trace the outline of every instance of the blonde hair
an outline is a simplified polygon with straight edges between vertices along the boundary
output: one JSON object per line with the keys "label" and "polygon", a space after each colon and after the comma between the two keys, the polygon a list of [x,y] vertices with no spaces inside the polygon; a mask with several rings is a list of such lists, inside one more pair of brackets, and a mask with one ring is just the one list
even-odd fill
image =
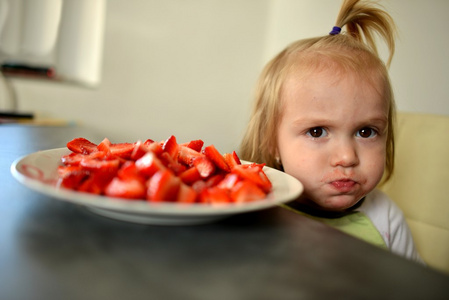
{"label": "blonde hair", "polygon": [[[282,103],[281,98],[283,83],[292,70],[298,70],[303,74],[316,70],[332,67],[343,72],[354,72],[370,82],[373,86],[381,80],[383,84],[381,92],[389,105],[386,153],[386,170],[384,180],[389,180],[394,168],[394,130],[395,108],[393,93],[387,69],[393,57],[395,46],[396,29],[392,19],[387,13],[371,2],[356,0],[344,0],[336,22],[337,27],[346,27],[346,33],[299,40],[291,44],[269,62],[262,72],[257,85],[254,104],[250,120],[245,134],[241,143],[239,156],[243,159],[263,163],[274,168],[282,170],[282,163],[276,159],[277,147],[277,130],[282,114]],[[379,57],[375,42],[375,34],[383,38],[389,50],[389,56],[386,65]]]}

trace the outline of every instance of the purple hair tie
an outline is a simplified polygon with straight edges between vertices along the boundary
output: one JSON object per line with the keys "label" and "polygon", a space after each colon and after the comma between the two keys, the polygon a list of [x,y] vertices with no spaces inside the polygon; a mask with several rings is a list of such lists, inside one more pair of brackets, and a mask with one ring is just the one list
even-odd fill
{"label": "purple hair tie", "polygon": [[337,35],[341,32],[341,28],[337,26],[334,26],[331,32],[329,32],[329,35]]}

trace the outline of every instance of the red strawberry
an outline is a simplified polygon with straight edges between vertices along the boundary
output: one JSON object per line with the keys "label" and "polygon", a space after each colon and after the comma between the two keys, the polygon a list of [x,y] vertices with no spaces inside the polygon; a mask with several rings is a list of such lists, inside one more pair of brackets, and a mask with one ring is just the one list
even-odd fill
{"label": "red strawberry", "polygon": [[165,169],[157,172],[148,180],[147,185],[148,186],[147,193],[147,200],[156,202],[163,201],[172,201],[176,200],[178,192],[181,182],[181,180],[177,177],[169,170]]}
{"label": "red strawberry", "polygon": [[137,179],[128,178],[124,180],[115,176],[105,188],[105,196],[124,198],[131,199],[145,199],[146,195],[146,188],[144,183]]}
{"label": "red strawberry", "polygon": [[85,180],[88,176],[88,172],[81,167],[77,166],[59,166],[57,171],[58,173],[58,180],[57,185],[65,188],[72,189],[77,189],[83,180]]}
{"label": "red strawberry", "polygon": [[103,194],[105,189],[109,182],[113,179],[115,174],[114,173],[92,172],[91,172],[86,180],[84,180],[78,188],[78,191],[90,193],[99,195]]}
{"label": "red strawberry", "polygon": [[178,149],[178,161],[188,166],[192,166],[193,164],[193,160],[194,160],[199,157],[204,157],[204,154],[201,153],[189,147],[180,145]]}
{"label": "red strawberry", "polygon": [[166,169],[162,162],[157,158],[156,154],[152,152],[148,152],[143,156],[136,161],[135,164],[140,173],[145,176],[149,177],[156,173],[156,172],[161,170]]}
{"label": "red strawberry", "polygon": [[198,152],[202,152],[201,151],[204,144],[204,142],[203,141],[199,139],[200,140],[194,140],[190,141],[187,145],[187,147],[194,150]]}
{"label": "red strawberry", "polygon": [[65,155],[61,157],[61,161],[64,165],[69,166],[78,166],[80,162],[84,157],[85,159],[85,155],[78,153],[72,152],[69,154]]}
{"label": "red strawberry", "polygon": [[254,201],[262,199],[264,199],[266,196],[265,192],[256,185],[250,181],[244,180],[245,181],[240,181],[232,188],[231,193],[231,197],[234,203],[241,203]]}
{"label": "red strawberry", "polygon": [[144,176],[141,174],[134,161],[126,161],[120,168],[117,173],[117,177],[123,180],[138,180],[142,182],[143,183],[146,181]]}
{"label": "red strawberry", "polygon": [[114,156],[126,159],[130,159],[134,149],[135,145],[135,143],[119,143],[115,144],[111,144],[110,147],[110,153]]}
{"label": "red strawberry", "polygon": [[175,136],[171,135],[163,144],[162,149],[166,152],[173,158],[177,158],[178,150],[178,145]]}
{"label": "red strawberry", "polygon": [[216,174],[207,179],[206,183],[208,187],[213,187],[215,186],[224,179],[225,175],[221,173],[217,174]]}
{"label": "red strawberry", "polygon": [[119,167],[119,163],[120,163],[118,159],[106,160],[102,160],[89,158],[85,158],[81,160],[80,165],[82,167],[86,170],[89,171],[107,173],[111,173],[115,174],[117,171]]}
{"label": "red strawberry", "polygon": [[200,195],[200,203],[219,204],[227,204],[232,202],[232,200],[227,190],[224,190],[217,187],[211,187],[211,188],[204,190]]}
{"label": "red strawberry", "polygon": [[195,182],[201,179],[201,175],[199,173],[197,168],[196,167],[192,167],[187,169],[179,175],[180,179],[185,183],[189,185],[191,185]]}
{"label": "red strawberry", "polygon": [[172,157],[170,155],[168,152],[164,152],[160,155],[160,159],[163,164],[168,168],[173,171],[176,175],[178,175],[187,169],[186,168],[186,167],[180,163]]}
{"label": "red strawberry", "polygon": [[217,185],[217,187],[224,189],[231,189],[235,186],[237,182],[241,180],[237,174],[229,173],[225,175],[224,179],[220,181]]}
{"label": "red strawberry", "polygon": [[92,152],[97,150],[97,145],[84,138],[76,138],[67,143],[67,148],[73,152],[78,153],[87,154],[92,153]]}
{"label": "red strawberry", "polygon": [[241,165],[241,162],[237,155],[235,151],[232,152],[234,153],[225,153],[223,156],[226,163],[229,167],[231,171],[236,165]]}
{"label": "red strawberry", "polygon": [[110,151],[111,142],[110,141],[108,138],[104,138],[103,140],[97,147],[98,150],[105,153],[109,153]]}
{"label": "red strawberry", "polygon": [[214,164],[210,159],[205,156],[201,157],[199,157],[194,160],[193,159],[193,164],[197,169],[199,173],[202,178],[206,178],[210,176],[214,173],[216,168]]}
{"label": "red strawberry", "polygon": [[238,165],[233,168],[232,172],[238,175],[243,179],[249,180],[261,188],[268,193],[271,189],[272,186],[270,181],[262,169],[263,165],[257,164],[251,164],[249,165]]}
{"label": "red strawberry", "polygon": [[180,186],[176,201],[180,203],[192,203],[196,202],[197,196],[197,194],[195,190],[191,187],[185,184],[181,183]]}
{"label": "red strawberry", "polygon": [[215,147],[214,145],[210,145],[204,148],[204,154],[211,160],[212,160],[215,165],[222,170],[229,172],[230,168],[226,163],[225,159]]}

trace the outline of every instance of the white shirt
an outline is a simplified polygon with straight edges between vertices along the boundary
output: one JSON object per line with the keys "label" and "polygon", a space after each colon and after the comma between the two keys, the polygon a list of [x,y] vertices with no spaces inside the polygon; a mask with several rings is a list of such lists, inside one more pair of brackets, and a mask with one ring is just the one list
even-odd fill
{"label": "white shirt", "polygon": [[375,189],[367,195],[361,206],[356,209],[356,210],[364,213],[369,218],[380,233],[388,248],[392,252],[418,262],[423,262],[417,251],[409,228],[403,213],[400,209],[386,194],[379,190]]}

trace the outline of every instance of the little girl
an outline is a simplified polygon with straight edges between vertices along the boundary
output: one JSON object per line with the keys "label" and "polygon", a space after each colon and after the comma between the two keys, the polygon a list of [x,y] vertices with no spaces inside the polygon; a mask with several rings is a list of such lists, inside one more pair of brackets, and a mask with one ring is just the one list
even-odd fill
{"label": "little girl", "polygon": [[[289,204],[290,208],[304,212],[313,217],[408,258],[420,261],[409,229],[402,212],[386,195],[376,188],[381,179],[388,180],[394,169],[394,128],[395,106],[387,68],[378,55],[374,39],[375,32],[385,41],[389,49],[388,67],[394,53],[395,26],[393,21],[387,13],[367,1],[345,0],[334,27],[329,35],[296,41],[281,52],[266,66],[260,77],[251,119],[241,145],[240,158],[251,161],[261,162],[292,175],[304,184],[304,192],[297,201]],[[346,26],[347,33],[341,33],[342,26]]]}

